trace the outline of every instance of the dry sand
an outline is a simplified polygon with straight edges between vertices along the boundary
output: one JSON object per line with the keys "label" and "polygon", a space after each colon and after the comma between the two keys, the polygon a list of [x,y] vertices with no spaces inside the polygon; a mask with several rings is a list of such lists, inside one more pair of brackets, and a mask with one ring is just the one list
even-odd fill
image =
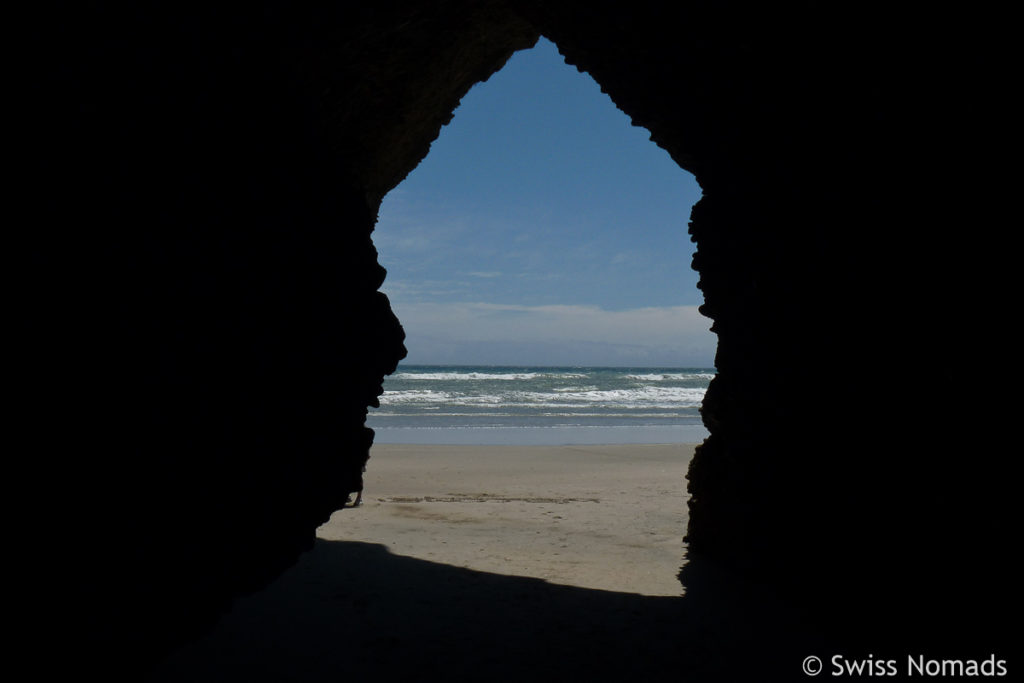
{"label": "dry sand", "polygon": [[260,593],[241,599],[209,635],[175,654],[153,674],[151,681],[338,681],[356,678],[391,680],[611,680],[626,676],[658,680],[672,671],[715,668],[703,636],[681,637],[682,624],[695,634],[703,633],[703,617],[693,617],[676,576],[683,562],[686,521],[685,476],[693,445],[567,446],[556,447],[377,445],[373,449],[365,479],[364,506],[337,511],[319,531],[317,544],[290,571]]}
{"label": "dry sand", "polygon": [[656,596],[681,595],[682,589],[676,575],[682,563],[687,514],[684,478],[694,447],[686,445],[576,446],[448,446],[376,445],[365,477],[363,506],[339,511],[318,532],[318,538],[334,541],[360,541],[384,544],[394,554],[487,572],[538,578],[559,584]]}

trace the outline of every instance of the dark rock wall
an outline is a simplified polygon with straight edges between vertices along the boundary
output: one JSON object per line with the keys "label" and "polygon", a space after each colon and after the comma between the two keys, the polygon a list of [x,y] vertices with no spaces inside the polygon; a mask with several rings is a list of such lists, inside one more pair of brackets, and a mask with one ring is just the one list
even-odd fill
{"label": "dark rock wall", "polygon": [[1003,91],[995,23],[989,17],[861,6],[853,12],[824,3],[632,3],[629,21],[609,3],[577,7],[526,2],[526,12],[576,66],[592,74],[618,105],[701,182],[703,197],[693,211],[690,232],[698,247],[694,263],[719,342],[714,379],[702,411],[711,434],[690,467],[689,575],[695,581],[708,569],[754,582],[807,610],[812,622],[864,647],[997,643],[1009,572],[1009,504],[993,405],[956,392],[986,393],[987,381],[975,363],[997,352],[999,343],[973,329],[969,321],[986,310],[994,320],[1011,293],[998,268],[988,272],[970,257],[965,232],[987,232],[1000,223],[998,204],[982,204],[1000,184],[987,157],[1006,142],[1000,131]]}
{"label": "dark rock wall", "polygon": [[[988,637],[1009,576],[1009,494],[994,373],[965,379],[955,362],[1000,364],[1007,314],[995,165],[1001,143],[997,22],[978,15],[901,14],[888,7],[847,9],[827,3],[465,2],[394,2],[125,7],[100,4],[67,6],[29,26],[33,78],[28,230],[23,401],[33,445],[26,459],[41,464],[62,536],[57,553],[77,558],[73,569],[61,563],[42,590],[62,606],[64,634],[82,638],[98,662],[145,662],[216,618],[235,595],[264,585],[310,545],[315,529],[356,486],[373,436],[362,420],[403,352],[403,334],[379,288],[384,276],[370,237],[379,200],[422,159],[463,94],[543,33],[700,182],[705,194],[691,217],[706,312],[719,336],[718,373],[705,401],[704,419],[712,434],[690,469],[689,577],[709,568],[732,591],[749,584],[807,610],[815,624],[865,639],[914,635],[926,642]],[[975,386],[974,400],[951,402],[949,389]]]}
{"label": "dark rock wall", "polygon": [[282,56],[293,17],[264,8],[116,7],[84,4],[52,18],[42,39],[54,50],[52,80],[38,84],[48,106],[36,153],[42,180],[36,229],[44,269],[36,301],[33,391],[37,402],[39,462],[51,462],[49,491],[57,490],[53,573],[43,590],[60,616],[50,626],[106,670],[148,661],[217,617],[236,594],[262,587],[313,543],[314,531],[357,487],[373,435],[363,424],[367,406],[376,400],[382,377],[404,356],[403,333],[379,287],[384,278],[370,235],[376,215],[363,188],[351,183],[351,170],[331,150],[322,106]]}

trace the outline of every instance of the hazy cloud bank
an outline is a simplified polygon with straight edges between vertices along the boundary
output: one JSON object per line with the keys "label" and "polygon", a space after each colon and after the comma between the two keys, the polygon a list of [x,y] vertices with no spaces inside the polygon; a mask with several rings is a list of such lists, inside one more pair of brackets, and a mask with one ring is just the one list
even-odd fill
{"label": "hazy cloud bank", "polygon": [[656,307],[611,311],[594,306],[570,305],[523,306],[482,303],[395,303],[393,307],[406,330],[409,353],[406,363],[440,364],[685,366],[711,367],[717,339],[709,330],[711,321],[700,314],[695,306]]}

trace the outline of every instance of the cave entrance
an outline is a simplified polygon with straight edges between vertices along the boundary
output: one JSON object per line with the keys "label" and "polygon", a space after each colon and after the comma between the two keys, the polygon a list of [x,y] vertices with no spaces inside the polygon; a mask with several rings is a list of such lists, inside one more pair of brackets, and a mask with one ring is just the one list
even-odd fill
{"label": "cave entrance", "polygon": [[367,422],[377,433],[367,474],[363,512],[344,515],[337,530],[321,529],[325,537],[388,543],[396,553],[480,570],[531,576],[586,587],[661,595],[679,594],[678,572],[687,520],[684,479],[692,448],[706,436],[697,411],[713,372],[714,338],[697,307],[702,301],[690,263],[693,248],[686,231],[687,216],[701,194],[697,182],[624,115],[590,77],[567,65],[551,42],[542,39],[536,47],[516,53],[499,73],[470,90],[422,163],[383,201],[373,239],[389,276],[382,287],[404,327],[409,355],[384,385],[385,394]]}

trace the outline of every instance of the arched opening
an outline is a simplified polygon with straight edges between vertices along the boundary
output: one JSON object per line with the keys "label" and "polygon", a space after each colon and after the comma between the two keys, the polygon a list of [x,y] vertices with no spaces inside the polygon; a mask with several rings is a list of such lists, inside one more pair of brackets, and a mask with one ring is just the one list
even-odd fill
{"label": "arched opening", "polygon": [[516,53],[500,71],[468,92],[424,160],[382,202],[373,239],[388,275],[381,288],[405,329],[408,356],[384,382],[380,408],[371,410],[366,424],[376,431],[360,511],[340,514],[318,532],[322,539],[385,542],[394,553],[478,570],[528,576],[584,587],[654,595],[678,595],[686,518],[685,475],[694,446],[707,436],[698,411],[713,372],[714,336],[697,308],[703,302],[690,264],[694,247],[687,233],[687,219],[700,193],[696,181],[628,119],[590,77],[565,64],[554,44],[542,38],[534,48]]}
{"label": "arched opening", "polygon": [[[707,312],[719,332],[718,375],[703,404],[711,433],[689,472],[691,564],[722,579],[724,596],[776,593],[840,637],[835,651],[1002,655],[1011,611],[1013,490],[1005,367],[1012,354],[1000,345],[1014,269],[1006,263],[1005,150],[1012,128],[997,125],[1010,77],[990,12],[932,11],[922,31],[920,12],[845,8],[827,3],[545,3],[523,0],[420,4],[398,0],[367,5],[270,3],[197,15],[178,5],[148,5],[132,13],[104,3],[49,11],[29,39],[45,75],[26,102],[40,109],[27,176],[36,181],[24,291],[31,314],[20,403],[31,408],[27,436],[38,502],[48,524],[35,538],[51,552],[25,555],[53,573],[45,589],[56,598],[37,612],[85,655],[66,660],[127,679],[214,620],[239,595],[266,585],[310,548],[317,526],[342,504],[368,453],[365,410],[401,354],[401,336],[384,296],[370,234],[378,201],[416,165],[463,93],[543,32],[590,74],[705,187],[694,221]],[[311,616],[309,631],[324,636],[312,649],[279,651],[280,681],[316,660],[327,674],[379,675],[381,660],[434,663],[443,643],[427,642],[414,659],[388,629],[438,583],[437,565],[416,564],[402,576],[426,577],[369,631],[374,596],[350,592],[374,579],[379,593],[403,586],[358,548],[333,544],[329,570],[368,569],[331,585],[332,622]],[[808,650],[786,641],[770,668],[728,629],[709,660],[746,663],[757,671],[729,679],[790,679]],[[574,644],[591,646],[590,672],[638,675],[637,642],[576,631]],[[544,658],[555,624],[518,655],[474,632],[483,657],[496,653],[519,677]],[[959,414],[944,403],[962,358],[989,360]],[[673,643],[694,642],[684,618],[673,614],[655,628]],[[403,632],[406,643],[434,634],[435,613],[420,610],[424,618]],[[757,629],[784,641],[774,615]],[[447,571],[440,578],[477,582],[479,574]],[[268,628],[251,641],[260,650],[277,635]],[[274,615],[295,613],[286,595]]]}

